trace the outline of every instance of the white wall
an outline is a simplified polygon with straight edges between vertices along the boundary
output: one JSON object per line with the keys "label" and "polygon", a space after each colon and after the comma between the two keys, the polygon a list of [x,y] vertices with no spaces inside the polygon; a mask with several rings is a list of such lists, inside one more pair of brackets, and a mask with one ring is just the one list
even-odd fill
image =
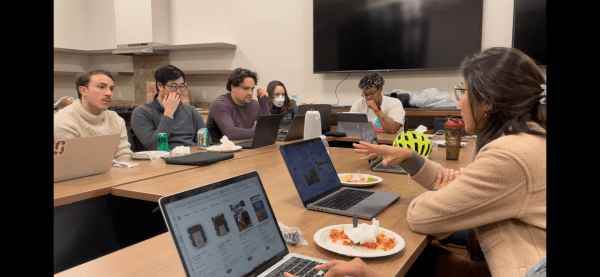
{"label": "white wall", "polygon": [[[184,70],[205,69],[233,69],[237,67],[243,67],[257,72],[259,76],[258,86],[265,88],[270,81],[277,79],[285,84],[289,92],[294,91],[298,93],[300,102],[311,102],[350,105],[360,97],[359,81],[366,73],[353,73],[344,81],[340,83],[348,74],[344,73],[322,74],[313,74],[312,61],[312,0],[268,0],[252,1],[230,0],[209,1],[187,0],[171,0],[169,11],[171,45],[217,42],[225,42],[237,45],[237,49],[233,51],[223,50],[170,52],[170,62]],[[410,91],[420,91],[432,87],[453,94],[453,88],[463,80],[458,70],[383,72],[385,80],[384,93],[388,93],[397,88]],[[512,42],[512,25],[514,0],[484,0],[482,44],[483,49],[495,46],[510,47]],[[86,9],[81,6],[88,2],[88,13],[91,18],[110,20],[112,0],[91,1],[57,0],[55,4],[55,46],[82,49],[81,45],[85,45],[85,40],[66,33],[69,29],[66,25],[76,28],[77,34],[81,36],[81,30],[57,19],[57,14],[65,15],[77,9]],[[225,87],[227,76],[219,75],[196,75],[187,77],[192,99],[200,96],[203,90],[208,96],[202,101],[209,101],[226,92]],[[116,44],[109,39],[103,39],[101,43],[94,39],[88,39],[87,49],[97,49],[116,48]],[[109,38],[111,25],[107,23],[104,27],[88,28],[99,32]],[[337,98],[334,91],[338,83]],[[117,87],[125,84],[116,83]],[[91,38],[94,32],[87,35]],[[69,19],[71,23],[77,19]]]}

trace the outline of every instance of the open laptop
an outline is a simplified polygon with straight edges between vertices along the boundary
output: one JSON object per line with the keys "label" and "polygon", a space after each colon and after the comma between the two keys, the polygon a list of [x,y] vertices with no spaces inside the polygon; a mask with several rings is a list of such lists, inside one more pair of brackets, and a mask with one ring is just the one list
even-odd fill
{"label": "open laptop", "polygon": [[236,143],[236,145],[240,146],[244,149],[252,149],[274,144],[276,141],[277,136],[280,122],[283,116],[282,114],[276,114],[270,115],[260,116],[257,121],[253,138],[251,141],[247,141]]}
{"label": "open laptop", "polygon": [[110,170],[120,138],[119,134],[90,137],[77,138],[64,140],[58,140],[54,142],[54,182],[77,178],[91,175],[104,173]]}
{"label": "open laptop", "polygon": [[331,122],[331,118],[332,106],[329,104],[303,104],[298,106],[298,114],[301,115],[305,115],[307,111],[312,110],[318,111],[320,115],[321,121],[321,125],[322,133],[326,132],[330,130]]}
{"label": "open laptop", "polygon": [[366,114],[362,113],[337,113],[337,127],[336,132],[344,132],[348,136],[359,136],[361,135],[359,127],[360,123],[369,122]]}
{"label": "open laptop", "polygon": [[279,146],[281,154],[303,203],[307,209],[326,212],[348,216],[355,214],[360,218],[371,219],[398,200],[400,195],[347,187],[343,186],[332,163],[321,139],[315,138]]}
{"label": "open laptop", "polygon": [[293,120],[287,132],[278,134],[277,139],[279,141],[286,141],[303,138],[304,128],[304,121],[305,115],[296,115]]}
{"label": "open laptop", "polygon": [[323,271],[315,271],[314,267],[327,261],[289,252],[258,173],[254,171],[206,185],[160,198],[159,205],[187,277],[204,276],[282,276],[273,273],[282,270],[301,276],[322,276]]}
{"label": "open laptop", "polygon": [[[369,166],[372,171],[381,172],[385,172],[403,174],[408,174],[402,167],[397,164],[389,164],[385,167],[381,162],[384,157],[377,157],[369,160]],[[361,123],[359,127],[361,134],[361,141],[362,141],[374,144],[379,144],[377,139],[377,135],[373,126],[371,123]]]}

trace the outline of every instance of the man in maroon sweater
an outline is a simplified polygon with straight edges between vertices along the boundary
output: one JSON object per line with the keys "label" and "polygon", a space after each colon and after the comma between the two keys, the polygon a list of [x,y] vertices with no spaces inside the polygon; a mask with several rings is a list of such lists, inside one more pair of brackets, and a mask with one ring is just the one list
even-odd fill
{"label": "man in maroon sweater", "polygon": [[229,93],[219,96],[211,105],[207,120],[207,126],[210,136],[211,144],[217,144],[225,134],[230,140],[235,140],[252,138],[254,134],[256,120],[261,116],[266,115],[270,115],[269,106],[269,99],[267,91],[261,88],[257,88],[258,101],[253,99],[254,89],[257,83],[257,74],[249,70],[241,68],[236,68],[228,80],[226,87]]}

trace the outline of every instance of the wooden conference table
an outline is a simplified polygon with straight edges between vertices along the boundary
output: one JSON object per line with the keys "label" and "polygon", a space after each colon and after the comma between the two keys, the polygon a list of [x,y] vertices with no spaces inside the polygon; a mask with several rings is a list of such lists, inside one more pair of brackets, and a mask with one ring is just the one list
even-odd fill
{"label": "wooden conference table", "polygon": [[[152,201],[157,201],[161,197],[252,171],[258,172],[277,220],[286,225],[299,228],[309,245],[288,246],[289,251],[326,260],[339,259],[349,261],[352,257],[340,255],[321,248],[314,241],[313,236],[319,229],[336,224],[349,224],[353,221],[351,217],[329,214],[305,209],[298,195],[282,158],[276,148],[281,142],[277,142],[273,151],[266,151],[202,167],[196,167],[172,173],[164,174],[112,187],[110,192],[115,195]],[[405,239],[406,245],[402,251],[387,257],[362,259],[381,276],[403,276],[431,240],[430,236],[412,232],[406,221],[406,214],[409,203],[417,196],[427,191],[404,174],[396,174],[370,171],[367,161],[360,160],[363,155],[355,153],[353,149],[330,147],[330,157],[338,173],[360,172],[383,177],[383,182],[364,189],[401,194],[401,199],[377,216],[381,227],[394,231]],[[56,276],[186,276],[169,232],[163,234],[54,275]],[[431,159],[449,168],[460,169],[470,163],[474,147],[474,140],[465,140],[469,143],[462,150],[458,161],[445,161],[445,147],[434,148]],[[359,219],[359,223],[372,224],[370,220]],[[432,138],[441,140],[442,136]]]}

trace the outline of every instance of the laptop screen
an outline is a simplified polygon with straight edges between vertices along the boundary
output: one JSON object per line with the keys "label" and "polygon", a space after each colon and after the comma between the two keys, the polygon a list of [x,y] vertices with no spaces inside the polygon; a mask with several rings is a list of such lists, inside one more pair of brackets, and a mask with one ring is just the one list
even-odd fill
{"label": "laptop screen", "polygon": [[361,135],[361,140],[368,143],[374,144],[378,144],[377,135],[373,126],[370,122],[366,123],[361,123],[359,124],[359,128]]}
{"label": "laptop screen", "polygon": [[311,140],[306,140],[295,143],[280,146],[281,153],[295,185],[303,202],[306,202],[336,187],[342,185],[322,141],[319,137]]}
{"label": "laptop screen", "polygon": [[182,262],[188,276],[242,276],[252,271],[268,261],[286,249],[284,242],[257,173],[253,172],[160,199],[161,206],[168,223]]}

